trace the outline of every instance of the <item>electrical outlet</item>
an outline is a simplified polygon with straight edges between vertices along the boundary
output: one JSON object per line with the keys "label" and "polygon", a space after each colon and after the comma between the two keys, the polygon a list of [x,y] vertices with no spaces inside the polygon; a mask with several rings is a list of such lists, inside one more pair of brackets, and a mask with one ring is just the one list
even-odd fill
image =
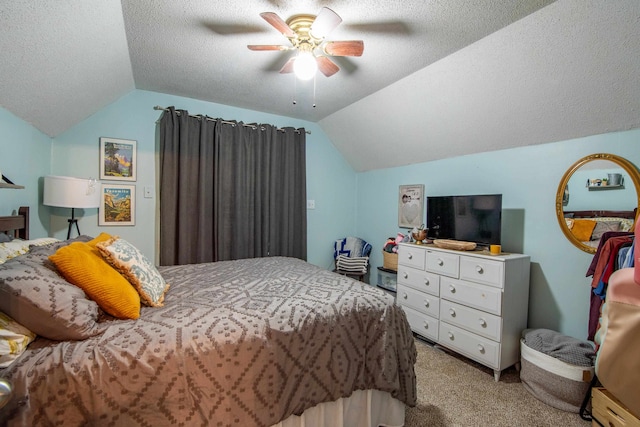
{"label": "electrical outlet", "polygon": [[315,200],[307,200],[307,209],[315,209]]}

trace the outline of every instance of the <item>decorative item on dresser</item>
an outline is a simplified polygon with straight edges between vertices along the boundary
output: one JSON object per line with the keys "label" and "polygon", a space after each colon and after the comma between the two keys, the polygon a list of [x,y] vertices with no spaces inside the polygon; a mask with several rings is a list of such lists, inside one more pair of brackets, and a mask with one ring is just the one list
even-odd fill
{"label": "decorative item on dresser", "polygon": [[415,245],[402,242],[399,246],[397,301],[404,308],[412,330],[430,341],[437,343],[493,369],[495,381],[499,380],[501,371],[519,362],[519,349],[521,333],[527,326],[530,262],[530,256],[518,254],[491,255],[482,251],[461,252],[437,247],[433,245]]}

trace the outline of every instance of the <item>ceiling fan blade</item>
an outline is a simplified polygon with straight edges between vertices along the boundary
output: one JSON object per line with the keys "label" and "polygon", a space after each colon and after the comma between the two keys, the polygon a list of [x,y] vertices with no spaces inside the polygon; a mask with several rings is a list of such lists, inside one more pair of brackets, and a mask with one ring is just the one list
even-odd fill
{"label": "ceiling fan blade", "polygon": [[276,13],[270,12],[264,12],[259,15],[264,19],[277,30],[281,33],[287,38],[296,37],[294,32],[285,21],[280,18]]}
{"label": "ceiling fan blade", "polygon": [[292,49],[292,47],[281,45],[247,45],[247,46],[250,50],[257,51],[283,51]]}
{"label": "ceiling fan blade", "polygon": [[317,59],[318,68],[327,78],[338,72],[340,69],[332,60],[327,57],[323,56],[318,56]]}
{"label": "ceiling fan blade", "polygon": [[341,17],[335,12],[327,7],[323,7],[318,14],[310,28],[310,32],[315,38],[322,39],[326,37],[329,33],[339,25],[342,21]]}
{"label": "ceiling fan blade", "polygon": [[324,52],[329,55],[336,56],[361,56],[363,52],[364,48],[364,44],[362,40],[355,40],[351,41],[331,41],[326,43],[323,48]]}
{"label": "ceiling fan blade", "polygon": [[291,73],[294,71],[293,67],[296,57],[294,56],[288,60],[280,70],[279,72],[282,73]]}

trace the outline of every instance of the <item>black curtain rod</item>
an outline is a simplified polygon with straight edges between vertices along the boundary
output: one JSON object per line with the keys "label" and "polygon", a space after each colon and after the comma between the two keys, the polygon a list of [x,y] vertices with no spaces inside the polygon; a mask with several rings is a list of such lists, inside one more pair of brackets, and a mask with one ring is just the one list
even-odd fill
{"label": "black curtain rod", "polygon": [[[191,117],[209,120],[212,121],[216,121],[217,119],[210,118],[206,116],[198,115],[190,115],[192,114],[188,115]],[[158,106],[154,106],[154,109],[157,110],[165,111],[169,111],[169,109],[164,107]],[[245,123],[241,124],[246,127],[250,127],[254,129],[258,129],[256,125],[248,124],[243,124]],[[238,123],[226,121],[222,120],[221,122],[225,124],[237,125]],[[307,134],[311,134],[311,132],[307,130],[305,130],[306,135]],[[284,131],[284,129],[280,128],[275,129],[279,131]],[[181,114],[180,111],[176,111],[176,114],[179,115]],[[296,130],[297,133],[299,133],[299,130]],[[261,128],[262,131],[265,128]]]}

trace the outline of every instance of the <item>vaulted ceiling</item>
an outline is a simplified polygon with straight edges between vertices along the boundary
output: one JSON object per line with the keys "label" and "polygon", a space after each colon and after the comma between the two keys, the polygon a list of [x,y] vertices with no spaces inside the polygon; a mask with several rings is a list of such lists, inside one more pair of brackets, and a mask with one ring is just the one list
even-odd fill
{"label": "vaulted ceiling", "polygon": [[[37,0],[0,3],[0,105],[53,138],[135,88],[166,93],[317,122],[356,170],[361,171],[516,146],[549,142],[597,133],[640,127],[639,42],[640,1],[632,0],[605,2],[598,0],[482,0],[426,1],[374,0],[248,0],[235,2],[147,0]],[[320,74],[310,83],[296,82],[293,75],[278,72],[293,52],[258,52],[247,49],[247,44],[287,44],[288,40],[258,15],[271,10],[284,19],[299,13],[317,14],[322,7],[331,7],[344,21],[328,35],[330,40],[365,40],[362,57],[333,57],[341,71],[328,78]]]}

